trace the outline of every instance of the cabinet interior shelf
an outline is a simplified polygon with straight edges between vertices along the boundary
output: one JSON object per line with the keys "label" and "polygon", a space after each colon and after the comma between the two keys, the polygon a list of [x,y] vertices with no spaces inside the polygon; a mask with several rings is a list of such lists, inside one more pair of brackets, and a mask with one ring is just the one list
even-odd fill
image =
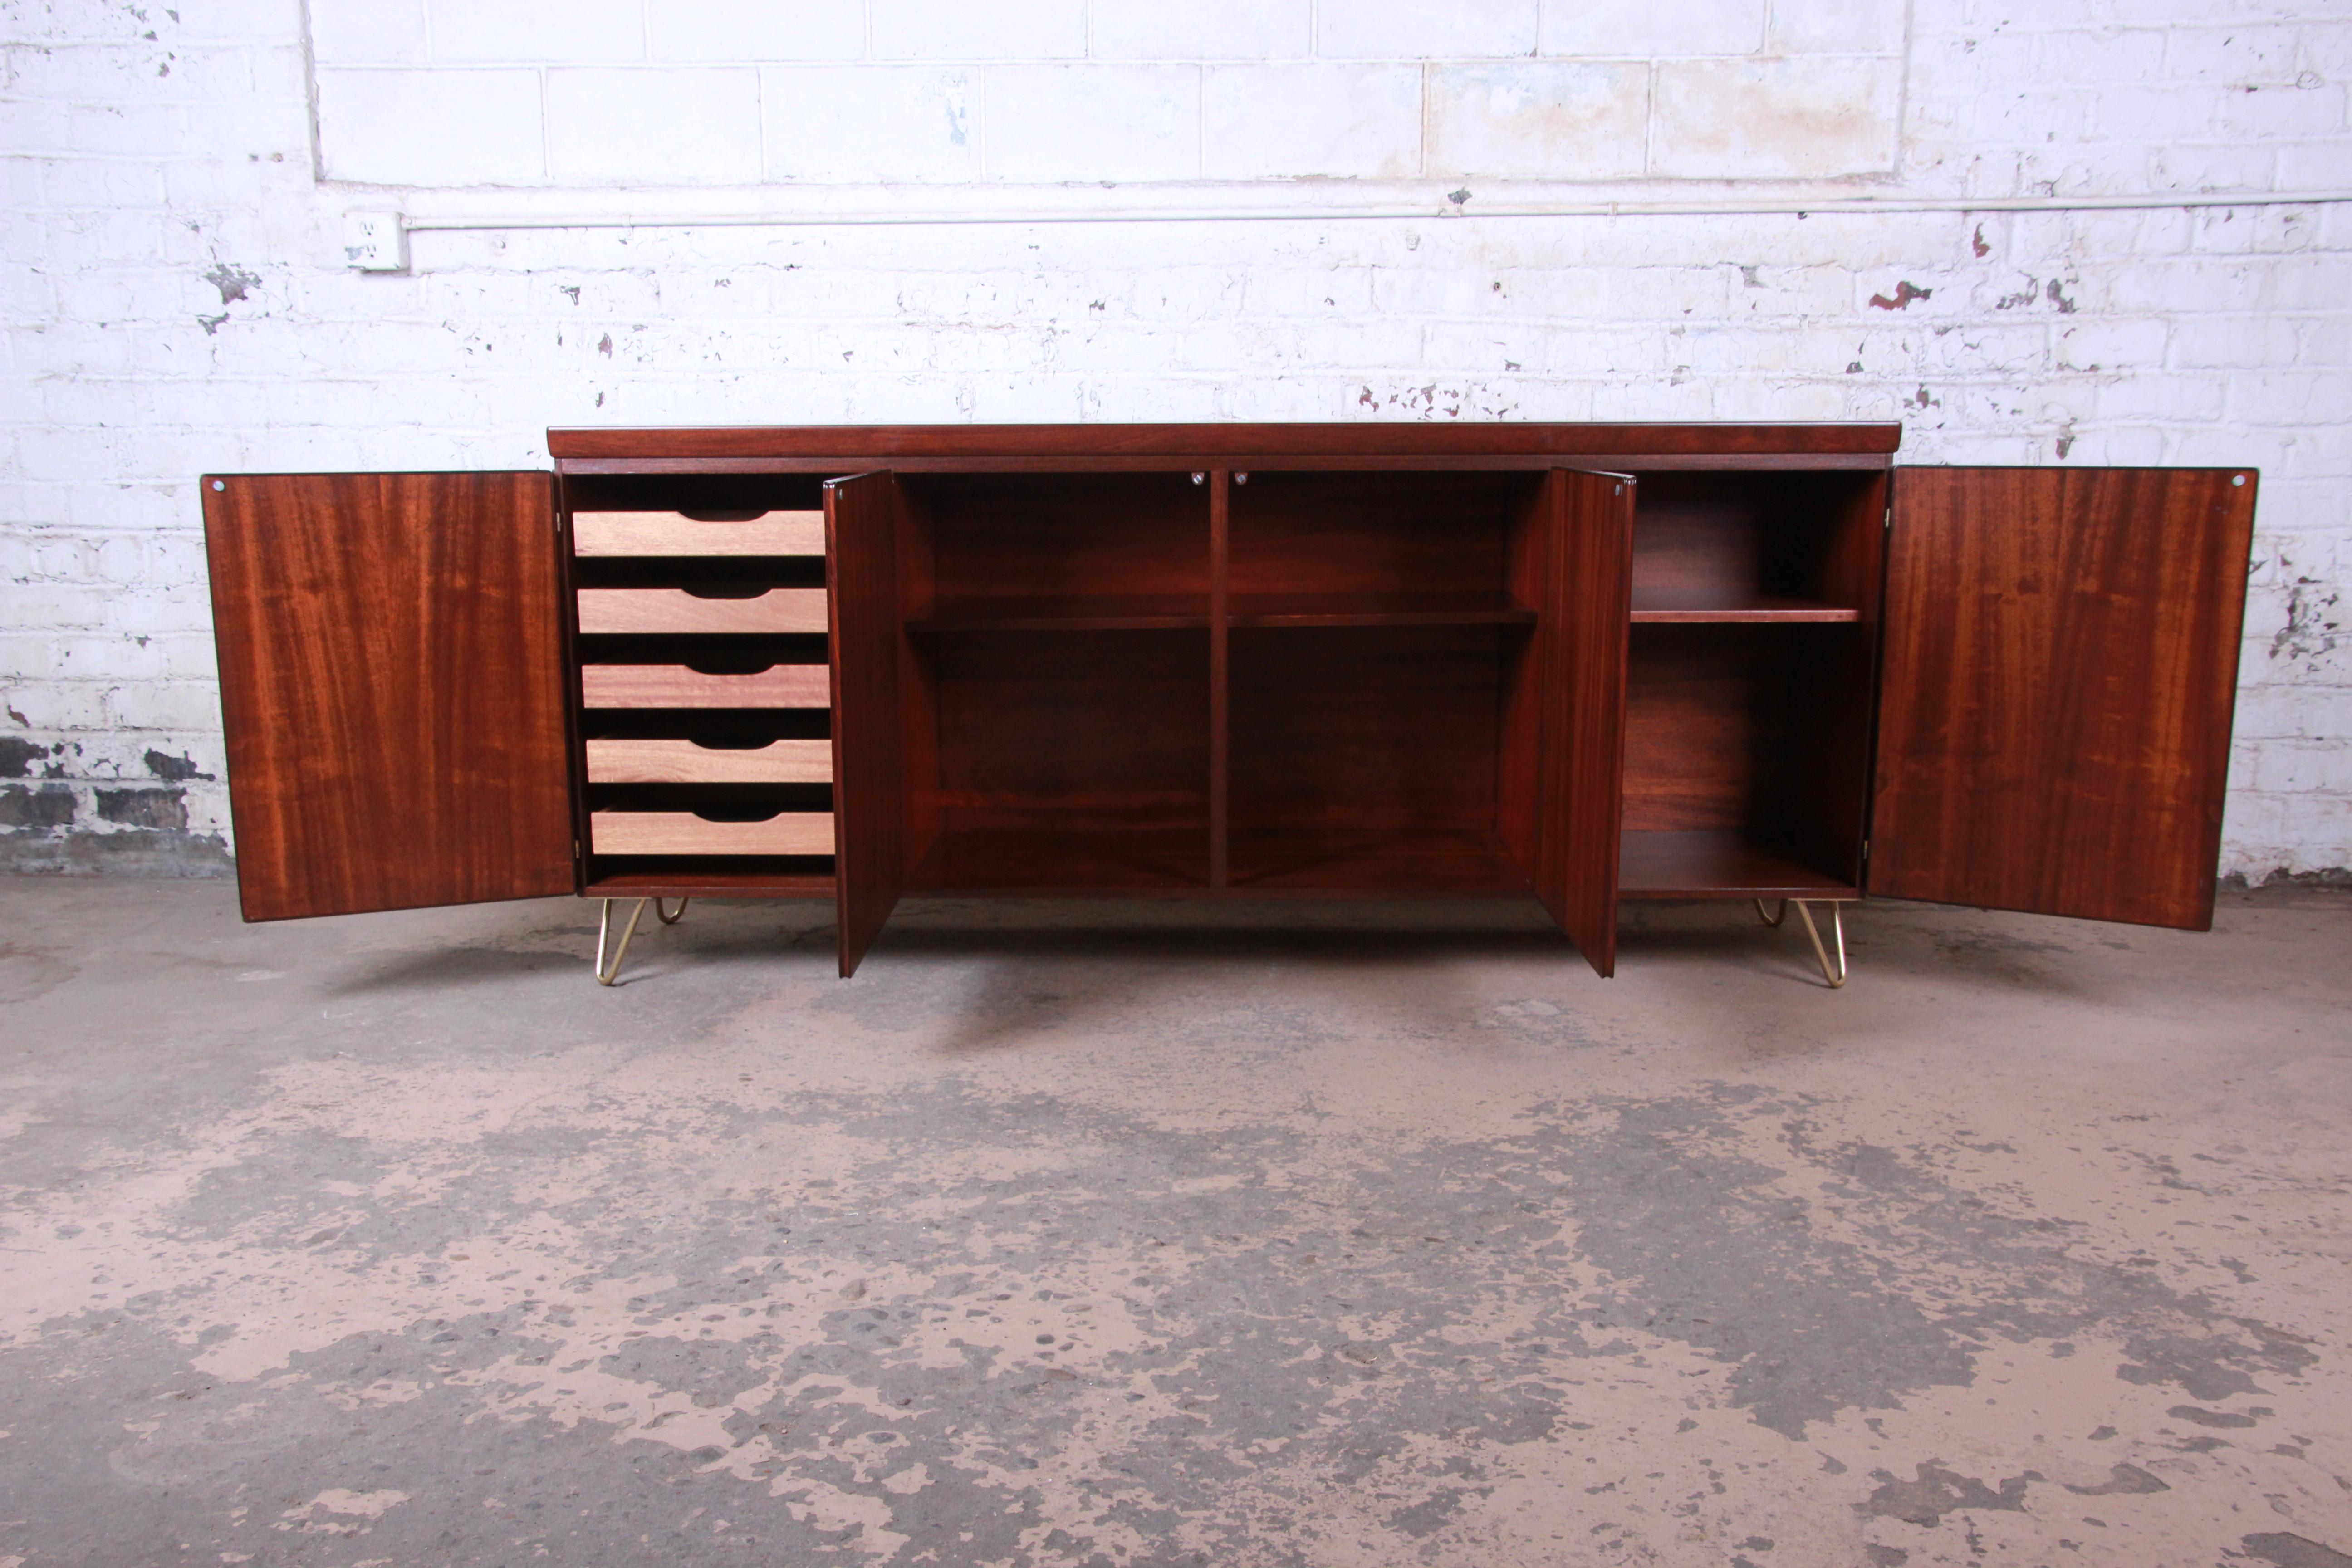
{"label": "cabinet interior shelf", "polygon": [[1620,839],[1619,896],[1622,899],[1853,899],[1859,895],[1853,882],[1819,871],[1796,854],[1753,835],[1737,830],[1628,831]]}
{"label": "cabinet interior shelf", "polygon": [[1208,891],[1208,838],[1205,825],[1089,821],[1075,817],[1064,821],[958,824],[942,830],[907,877],[909,889],[945,892],[991,891],[1037,894],[1200,895]]}
{"label": "cabinet interior shelf", "polygon": [[666,865],[656,871],[614,873],[587,880],[582,892],[584,897],[609,899],[664,898],[833,898],[836,891],[835,878],[829,872],[796,872],[759,869],[683,869]]}
{"label": "cabinet interior shelf", "polygon": [[1492,829],[1423,827],[1381,831],[1340,828],[1311,829],[1286,827],[1276,831],[1235,832],[1231,847],[1229,880],[1232,891],[1242,896],[1333,893],[1517,893],[1530,889],[1530,879],[1498,835]]}
{"label": "cabinet interior shelf", "polygon": [[968,631],[1029,631],[1206,628],[1211,621],[1206,595],[1132,595],[942,600],[929,613],[907,619],[908,630],[924,633]]}
{"label": "cabinet interior shelf", "polygon": [[1532,626],[1538,612],[1498,593],[1304,593],[1234,595],[1229,601],[1229,623],[1237,627],[1307,627],[1515,625]]}
{"label": "cabinet interior shelf", "polygon": [[1790,596],[1759,594],[1724,595],[1675,589],[1651,589],[1637,585],[1633,593],[1630,620],[1635,624],[1835,624],[1858,622],[1858,609]]}
{"label": "cabinet interior shelf", "polygon": [[[1237,628],[1283,628],[1475,626],[1533,626],[1538,613],[1498,594],[1353,594],[1235,595],[1228,603],[1228,625]],[[1207,628],[1213,622],[1207,600],[1197,595],[1131,596],[943,601],[929,613],[907,619],[908,629],[916,633]]]}

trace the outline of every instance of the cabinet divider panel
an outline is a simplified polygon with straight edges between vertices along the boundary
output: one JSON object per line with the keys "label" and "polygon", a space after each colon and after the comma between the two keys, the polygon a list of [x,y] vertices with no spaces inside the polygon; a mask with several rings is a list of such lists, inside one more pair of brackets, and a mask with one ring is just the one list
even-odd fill
{"label": "cabinet divider panel", "polygon": [[898,595],[893,476],[882,471],[830,482],[824,487],[828,606],[833,633],[837,927],[840,974],[852,975],[896,906],[906,879],[899,685],[900,644],[904,635]]}

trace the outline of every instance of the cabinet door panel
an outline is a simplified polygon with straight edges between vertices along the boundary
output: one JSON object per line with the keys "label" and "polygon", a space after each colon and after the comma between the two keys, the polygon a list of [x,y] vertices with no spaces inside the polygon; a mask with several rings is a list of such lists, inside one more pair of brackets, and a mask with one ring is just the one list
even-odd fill
{"label": "cabinet door panel", "polygon": [[565,733],[559,571],[551,476],[525,473],[218,476],[202,481],[241,900],[251,921],[559,895],[576,889]]}
{"label": "cabinet door panel", "polygon": [[1613,974],[1616,935],[1630,610],[1634,480],[1627,475],[1561,470],[1550,477],[1555,510],[1554,544],[1539,635],[1545,638],[1547,671],[1541,791],[1543,802],[1537,891],[1547,908],[1601,976]]}
{"label": "cabinet door panel", "polygon": [[824,487],[829,613],[834,639],[833,656],[837,922],[840,973],[850,976],[879,933],[905,887],[906,831],[900,747],[899,646],[904,634],[897,593],[893,478],[887,471],[830,481]]}
{"label": "cabinet door panel", "polygon": [[2060,915],[2196,929],[2210,926],[2255,485],[2252,469],[1899,469],[1886,584],[1885,639],[1868,889],[1874,893]]}

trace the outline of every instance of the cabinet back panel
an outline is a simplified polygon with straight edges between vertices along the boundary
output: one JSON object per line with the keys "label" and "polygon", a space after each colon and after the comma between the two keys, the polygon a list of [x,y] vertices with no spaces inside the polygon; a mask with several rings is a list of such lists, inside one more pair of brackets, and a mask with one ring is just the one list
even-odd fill
{"label": "cabinet back panel", "polygon": [[1517,472],[1353,473],[1255,472],[1232,492],[1229,589],[1236,596],[1300,594],[1498,594],[1517,585],[1512,540],[1530,524],[1543,476]]}
{"label": "cabinet back panel", "polygon": [[931,795],[938,810],[964,820],[1074,813],[1150,821],[1198,823],[1205,836],[1209,769],[1209,694],[1207,636],[1200,631],[1124,631],[1108,633],[997,632],[943,635],[925,655],[937,713],[937,779],[915,781],[916,793]]}
{"label": "cabinet back panel", "polygon": [[[1209,591],[1209,512],[1207,492],[1182,474],[1046,474],[1034,475],[904,477],[899,482],[928,534],[927,567],[938,599],[951,602],[973,599],[1097,599],[1135,595],[1198,595],[1204,604]],[[918,609],[901,601],[904,614]]]}
{"label": "cabinet back panel", "polygon": [[1665,602],[1734,605],[1770,598],[1814,600],[1860,609],[1857,595],[1875,598],[1875,575],[1856,574],[1852,558],[1857,539],[1867,547],[1869,567],[1876,563],[1876,535],[1883,531],[1884,475],[1876,473],[1788,473],[1656,471],[1641,476],[1635,521],[1633,589],[1636,605]]}
{"label": "cabinet back panel", "polygon": [[1417,828],[1496,830],[1505,670],[1526,633],[1483,627],[1234,631],[1231,658],[1231,816],[1234,837],[1286,826],[1395,831]]}
{"label": "cabinet back panel", "polygon": [[1788,742],[1790,689],[1797,639],[1784,627],[1727,626],[1634,627],[1628,674],[1623,828],[1633,832],[1757,828],[1770,823],[1777,812]]}

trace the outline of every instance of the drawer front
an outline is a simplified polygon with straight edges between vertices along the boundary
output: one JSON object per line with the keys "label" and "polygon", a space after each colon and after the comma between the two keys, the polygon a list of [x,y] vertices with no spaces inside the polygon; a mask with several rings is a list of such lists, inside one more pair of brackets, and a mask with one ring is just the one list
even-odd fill
{"label": "drawer front", "polygon": [[830,856],[835,853],[834,818],[832,813],[782,813],[761,822],[713,822],[688,812],[598,811],[591,815],[591,847],[597,855],[729,855]]}
{"label": "drawer front", "polygon": [[700,521],[672,511],[584,511],[572,513],[573,554],[583,557],[639,556],[698,557],[734,556],[822,556],[824,552],[824,513],[820,510],[771,511],[754,519],[723,521]]}
{"label": "drawer front", "polygon": [[679,589],[583,589],[578,592],[579,630],[584,635],[742,634],[824,633],[828,628],[825,591],[819,589],[773,589],[751,598],[700,598]]}
{"label": "drawer front", "polygon": [[602,784],[790,783],[825,784],[833,779],[832,742],[827,739],[782,739],[759,748],[708,748],[684,739],[603,738],[584,742],[588,781]]}
{"label": "drawer front", "polygon": [[708,674],[679,665],[586,665],[582,668],[583,706],[590,709],[822,709],[831,707],[830,668],[821,665],[784,665],[751,674]]}

